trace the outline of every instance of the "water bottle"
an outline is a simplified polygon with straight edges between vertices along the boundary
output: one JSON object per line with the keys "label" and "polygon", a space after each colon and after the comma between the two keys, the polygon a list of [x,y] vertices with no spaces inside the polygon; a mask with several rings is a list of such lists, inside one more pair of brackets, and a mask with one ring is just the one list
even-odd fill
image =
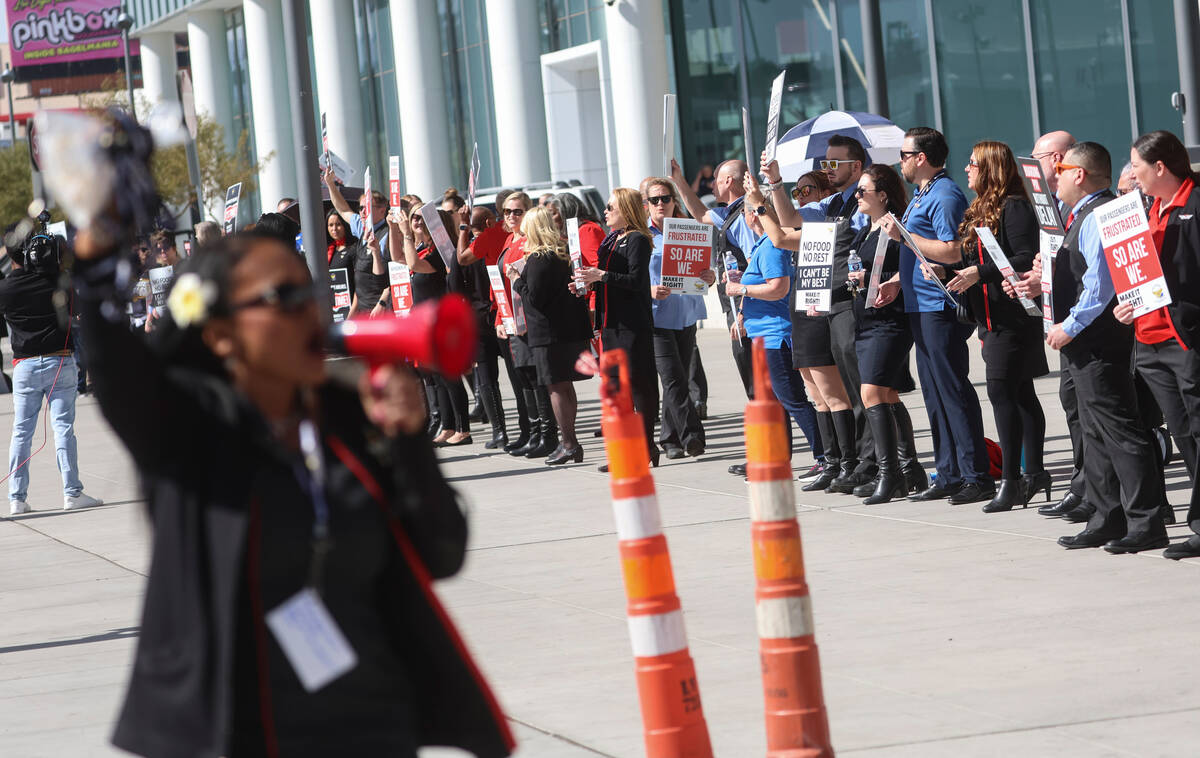
{"label": "water bottle", "polygon": [[738,269],[738,264],[736,256],[731,252],[726,252],[723,259],[726,272],[734,271]]}
{"label": "water bottle", "polygon": [[[848,272],[852,274],[863,271],[863,264],[861,259],[857,253],[856,249],[850,249],[847,260]],[[860,288],[858,284],[852,279],[848,279],[847,283],[847,287],[853,295],[857,295]]]}

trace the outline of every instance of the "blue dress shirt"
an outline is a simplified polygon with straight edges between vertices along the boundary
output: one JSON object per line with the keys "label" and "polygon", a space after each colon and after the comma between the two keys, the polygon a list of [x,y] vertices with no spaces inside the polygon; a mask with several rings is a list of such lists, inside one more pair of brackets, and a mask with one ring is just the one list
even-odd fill
{"label": "blue dress shirt", "polygon": [[[802,206],[798,211],[805,222],[824,222],[828,220],[828,207],[838,195],[836,193],[824,199]],[[866,214],[857,211],[849,218],[850,226],[857,232],[869,224],[870,220]],[[855,194],[858,186],[857,182],[840,193],[844,204],[857,204],[857,198]]]}
{"label": "blue dress shirt", "polygon": [[[653,321],[656,328],[679,330],[692,326],[699,320],[707,318],[707,312],[703,296],[677,293],[673,293],[663,300],[652,299]],[[651,224],[650,229],[654,248],[650,260],[649,270],[651,287],[661,284],[661,278],[663,251],[663,233],[656,227]]]}
{"label": "blue dress shirt", "polygon": [[[1083,291],[1062,325],[1064,330],[1073,339],[1095,320],[1116,295],[1101,242],[1096,218],[1093,212],[1083,220],[1077,243],[1080,252],[1086,260],[1087,269],[1082,279]],[[1098,192],[1081,199],[1070,211],[1076,215]],[[1070,265],[1064,261],[1059,265]]]}
{"label": "blue dress shirt", "polygon": [[[954,241],[968,205],[965,195],[955,182],[942,170],[932,178],[923,191],[917,193],[905,212],[903,224],[910,233],[924,238],[946,242]],[[901,245],[900,277],[906,312],[936,312],[945,309],[949,302],[935,282],[925,279],[920,269],[920,259],[905,245]]]}

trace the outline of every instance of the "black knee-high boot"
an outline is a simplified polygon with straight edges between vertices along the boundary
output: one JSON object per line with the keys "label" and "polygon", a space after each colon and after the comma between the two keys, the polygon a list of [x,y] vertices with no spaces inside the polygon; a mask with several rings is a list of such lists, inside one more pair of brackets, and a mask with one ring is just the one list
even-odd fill
{"label": "black knee-high boot", "polygon": [[897,432],[897,439],[898,462],[905,478],[909,493],[921,492],[928,487],[928,477],[923,467],[919,462],[912,421],[906,407],[901,401],[893,404],[889,404],[896,424]]}
{"label": "black knee-high boot", "polygon": [[547,457],[556,450],[558,443],[558,428],[556,420],[553,414],[553,409],[547,388],[543,386],[539,386],[534,389],[540,421],[540,433],[535,447],[531,441],[531,448],[525,453],[525,457],[530,458]]}
{"label": "black knee-high boot", "polygon": [[828,411],[817,411],[816,416],[821,439],[825,446],[825,468],[819,476],[801,487],[801,491],[824,491],[840,474],[841,451],[834,427],[832,413]]}
{"label": "black knee-high boot", "polygon": [[503,447],[509,443],[506,431],[506,423],[501,396],[498,384],[492,383],[481,387],[479,392],[483,395],[484,407],[492,427],[493,435],[492,439],[484,445],[485,449],[495,449]]}
{"label": "black knee-high boot", "polygon": [[858,467],[856,426],[853,411],[848,409],[831,413],[832,423],[837,440],[837,444],[841,451],[840,467],[839,475],[828,486],[827,491],[845,494],[851,494],[855,486],[861,483],[865,476],[855,477],[855,471]]}
{"label": "black knee-high boot", "polygon": [[903,498],[907,493],[907,486],[898,462],[897,428],[891,406],[887,404],[879,404],[865,409],[865,413],[870,426],[875,445],[879,476],[875,492],[864,500],[864,504],[871,505],[885,503],[894,498]]}

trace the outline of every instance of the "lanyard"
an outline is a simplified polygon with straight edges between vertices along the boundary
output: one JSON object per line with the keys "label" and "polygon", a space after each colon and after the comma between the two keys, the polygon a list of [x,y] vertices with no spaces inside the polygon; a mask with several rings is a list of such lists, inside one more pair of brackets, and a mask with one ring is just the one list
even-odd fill
{"label": "lanyard", "polygon": [[924,188],[917,192],[912,201],[906,209],[903,218],[903,222],[907,228],[908,219],[913,209],[918,206],[921,199],[930,192],[935,183],[939,180],[947,176],[943,168],[931,178]]}
{"label": "lanyard", "polygon": [[325,558],[332,548],[332,541],[329,533],[330,511],[324,492],[325,476],[325,466],[318,435],[315,425],[309,418],[299,423],[299,440],[304,463],[303,469],[298,463],[295,467],[295,473],[302,488],[308,489],[313,507],[314,517],[312,535],[312,550],[310,564],[309,585],[320,595]]}

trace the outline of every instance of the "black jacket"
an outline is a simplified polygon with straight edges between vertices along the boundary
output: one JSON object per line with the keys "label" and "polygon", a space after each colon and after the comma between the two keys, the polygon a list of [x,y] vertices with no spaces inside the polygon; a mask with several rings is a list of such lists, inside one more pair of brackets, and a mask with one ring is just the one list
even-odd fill
{"label": "black jacket", "polygon": [[[102,264],[83,268],[83,307],[90,373],[104,414],[138,465],[153,526],[153,548],[140,633],[130,684],[112,741],[121,748],[152,758],[209,758],[228,754],[235,690],[246,670],[235,668],[252,629],[265,636],[261,613],[248,614],[239,599],[256,587],[256,559],[248,531],[264,500],[280,495],[271,482],[288,475],[290,458],[274,441],[260,415],[226,381],[205,373],[164,364],[140,338],[102,316],[101,297],[110,280]],[[417,744],[457,745],[486,758],[508,756],[513,743],[500,710],[430,588],[430,576],[450,576],[462,565],[467,527],[452,490],[442,477],[429,442],[418,437],[386,439],[368,423],[354,391],[330,384],[320,389],[321,425],[328,468],[326,492],[333,512],[362,502],[383,509],[399,554],[380,586],[381,613],[397,626],[400,650],[414,694],[412,720]]]}
{"label": "black jacket", "polygon": [[0,280],[0,314],[9,326],[13,358],[18,359],[34,357],[61,351],[72,347],[67,332],[67,323],[65,319],[60,320],[60,315],[52,300],[58,288],[55,278],[23,269],[15,268],[9,276]]}
{"label": "black jacket", "polygon": [[1167,307],[1169,315],[1180,337],[1189,349],[1197,349],[1200,345],[1200,215],[1200,189],[1193,189],[1183,206],[1172,210],[1169,216],[1160,253],[1164,274],[1173,302]]}
{"label": "black jacket", "polygon": [[599,268],[607,272],[606,281],[597,284],[596,311],[596,322],[601,330],[652,332],[653,320],[650,287],[649,264],[653,248],[651,240],[639,232],[631,231],[622,238],[614,232],[606,237],[598,250]]}
{"label": "black jacket", "polygon": [[[1003,276],[985,249],[981,250],[978,243],[963,251],[963,267],[979,266],[980,282],[966,292],[976,322],[986,329],[989,319],[993,330],[1001,329],[1042,332],[1041,318],[1030,316],[1018,300],[1009,297],[1003,290]],[[1018,274],[1032,270],[1039,246],[1039,224],[1032,204],[1023,197],[1008,197],[1005,202],[997,229],[993,229],[993,233],[1013,268]],[[1040,298],[1036,302],[1040,306]]]}
{"label": "black jacket", "polygon": [[573,294],[567,289],[572,276],[570,262],[548,253],[526,255],[526,266],[522,275],[513,281],[512,287],[521,297],[525,307],[528,343],[536,347],[560,343],[590,339],[591,331],[586,299]]}
{"label": "black jacket", "polygon": [[[1054,323],[1064,322],[1083,291],[1083,278],[1087,270],[1087,260],[1079,249],[1079,239],[1084,221],[1103,203],[1113,200],[1116,196],[1108,189],[1098,194],[1077,213],[1056,256],[1053,274],[1053,297]],[[1118,299],[1114,296],[1099,314],[1061,352],[1070,359],[1083,361],[1087,356],[1104,356],[1122,354],[1127,358],[1133,339],[1133,327],[1119,323],[1112,313]]]}

